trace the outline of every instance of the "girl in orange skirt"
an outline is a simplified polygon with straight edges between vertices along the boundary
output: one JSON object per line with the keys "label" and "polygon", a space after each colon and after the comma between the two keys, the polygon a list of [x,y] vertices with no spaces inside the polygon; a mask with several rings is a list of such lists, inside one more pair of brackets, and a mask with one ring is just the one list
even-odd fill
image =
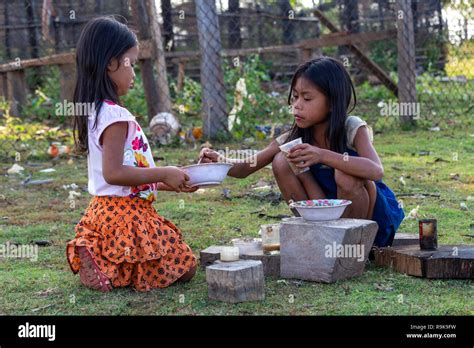
{"label": "girl in orange skirt", "polygon": [[[138,59],[138,45],[136,37],[125,25],[110,17],[101,17],[92,20],[86,24],[79,40],[76,53],[77,71],[77,80],[74,96],[75,105],[81,105],[81,108],[74,108],[74,136],[76,147],[88,155],[88,191],[93,197],[84,215],[75,228],[76,238],[67,243],[67,260],[73,272],[80,274],[81,282],[87,287],[105,292],[117,287],[131,286],[138,291],[148,291],[154,288],[164,288],[177,281],[188,281],[195,275],[197,261],[190,248],[184,241],[180,231],[172,222],[157,214],[152,204],[159,190],[182,192],[193,192],[198,188],[191,188],[187,185],[189,178],[184,171],[176,167],[156,167],[147,138],[132,114],[120,104],[119,97],[125,95],[132,86],[135,75],[133,67]],[[87,111],[81,115],[77,110]]]}

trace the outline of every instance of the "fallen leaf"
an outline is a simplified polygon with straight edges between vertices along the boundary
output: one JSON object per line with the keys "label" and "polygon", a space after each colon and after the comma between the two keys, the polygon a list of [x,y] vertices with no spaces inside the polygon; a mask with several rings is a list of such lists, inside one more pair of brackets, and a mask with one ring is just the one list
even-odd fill
{"label": "fallen leaf", "polygon": [[24,170],[24,168],[22,166],[18,165],[15,163],[12,167],[7,170],[7,173],[10,174],[17,174]]}
{"label": "fallen leaf", "polygon": [[46,309],[50,307],[54,306],[54,304],[48,304],[48,305],[41,307],[36,308],[31,310],[32,312],[36,312],[41,310]]}
{"label": "fallen leaf", "polygon": [[404,186],[406,185],[406,183],[403,176],[402,175],[399,179],[400,183]]}
{"label": "fallen leaf", "polygon": [[421,206],[417,205],[417,207],[411,210],[407,216],[406,219],[415,219],[419,218],[419,213],[418,215],[419,207]]}
{"label": "fallen leaf", "polygon": [[69,191],[68,200],[74,200],[76,196],[77,197],[81,195],[81,193],[79,192],[73,191]]}
{"label": "fallen leaf", "polygon": [[374,287],[378,290],[383,291],[393,291],[394,289],[395,288],[379,283],[374,283]]}
{"label": "fallen leaf", "polygon": [[54,181],[54,179],[35,180],[30,180],[28,179],[23,182],[23,185],[37,185],[46,184],[50,183]]}
{"label": "fallen leaf", "polygon": [[46,290],[42,290],[34,293],[37,295],[40,296],[47,296],[51,294],[55,293],[58,288],[56,287],[54,288],[47,288]]}
{"label": "fallen leaf", "polygon": [[37,241],[33,241],[32,243],[37,245],[40,246],[50,246],[52,244],[51,241],[47,240],[35,240]]}
{"label": "fallen leaf", "polygon": [[456,173],[450,173],[450,179],[453,180],[459,180],[460,178],[460,174]]}
{"label": "fallen leaf", "polygon": [[45,173],[49,173],[57,171],[53,168],[48,168],[46,169],[41,170],[38,172]]}
{"label": "fallen leaf", "polygon": [[231,199],[232,198],[230,194],[230,190],[226,188],[225,187],[222,191],[222,194],[223,198],[227,199]]}

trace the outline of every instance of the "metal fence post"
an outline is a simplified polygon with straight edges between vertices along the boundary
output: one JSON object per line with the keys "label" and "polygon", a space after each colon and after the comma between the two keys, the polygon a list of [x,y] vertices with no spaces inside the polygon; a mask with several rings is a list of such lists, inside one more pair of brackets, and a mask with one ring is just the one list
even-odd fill
{"label": "metal fence post", "polygon": [[214,139],[222,132],[227,132],[227,110],[221,58],[220,53],[222,48],[221,44],[219,22],[215,2],[211,0],[196,1],[196,14],[201,56],[201,63],[200,76],[202,88],[203,120],[203,125],[204,135],[209,138]]}

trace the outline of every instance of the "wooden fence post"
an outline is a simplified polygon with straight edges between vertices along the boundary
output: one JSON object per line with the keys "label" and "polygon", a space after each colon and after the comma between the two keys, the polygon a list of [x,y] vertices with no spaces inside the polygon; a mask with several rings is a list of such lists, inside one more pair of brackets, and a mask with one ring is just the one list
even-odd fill
{"label": "wooden fence post", "polygon": [[213,139],[217,138],[219,134],[223,132],[227,133],[228,127],[226,100],[221,58],[220,53],[222,48],[221,44],[219,22],[215,2],[213,1],[196,1],[196,14],[201,56],[201,64],[200,75],[202,91],[203,122],[204,135],[208,138]]}
{"label": "wooden fence post", "polygon": [[62,103],[63,101],[72,102],[73,100],[74,91],[76,79],[76,68],[75,64],[60,64],[58,66],[60,73],[60,102]]}
{"label": "wooden fence post", "polygon": [[5,100],[8,100],[7,78],[7,74],[5,73],[0,73],[0,97],[4,96]]}
{"label": "wooden fence post", "polygon": [[[158,112],[158,94],[157,85],[153,73],[153,61],[150,59],[141,59],[139,63],[141,75],[143,82],[145,97],[147,105],[148,120],[150,123],[152,119]],[[141,40],[147,40],[151,39],[149,18],[147,14],[145,0],[131,1],[132,16],[137,19],[138,37]]]}
{"label": "wooden fence post", "polygon": [[21,116],[21,111],[23,106],[26,102],[26,85],[25,74],[23,70],[15,70],[7,72],[7,89],[8,99],[10,103],[10,114],[17,117]]}
{"label": "wooden fence post", "polygon": [[[398,99],[399,103],[413,103],[412,106],[417,102],[416,91],[416,72],[415,49],[415,42],[413,22],[413,17],[411,7],[411,0],[397,0],[397,52],[398,56],[397,60],[398,70]],[[400,115],[401,122],[405,124],[414,124],[414,116],[420,116],[414,114],[414,110],[418,110],[418,108],[412,107],[403,108],[399,108],[410,112],[410,114],[404,114]]]}
{"label": "wooden fence post", "polygon": [[149,20],[151,27],[152,40],[154,43],[156,55],[157,80],[158,92],[158,112],[171,112],[172,108],[170,95],[168,82],[166,65],[164,48],[163,47],[163,43],[160,26],[158,20],[158,15],[156,9],[155,0],[146,0]]}

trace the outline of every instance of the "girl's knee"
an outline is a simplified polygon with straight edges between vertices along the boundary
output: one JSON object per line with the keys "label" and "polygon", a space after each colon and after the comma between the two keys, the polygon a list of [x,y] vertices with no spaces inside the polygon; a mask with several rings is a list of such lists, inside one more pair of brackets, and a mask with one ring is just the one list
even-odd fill
{"label": "girl's knee", "polygon": [[275,176],[279,176],[287,174],[291,169],[289,166],[287,159],[284,153],[282,152],[278,152],[274,157],[272,163],[272,169]]}
{"label": "girl's knee", "polygon": [[336,169],[335,172],[335,180],[338,190],[342,191],[343,192],[351,192],[351,193],[363,188],[364,186],[364,179],[359,178],[348,174]]}

